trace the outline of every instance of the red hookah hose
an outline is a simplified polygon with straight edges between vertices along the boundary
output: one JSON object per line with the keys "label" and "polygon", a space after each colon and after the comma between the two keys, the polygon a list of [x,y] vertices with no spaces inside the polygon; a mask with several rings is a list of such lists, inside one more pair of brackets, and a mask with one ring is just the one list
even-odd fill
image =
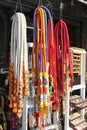
{"label": "red hookah hose", "polygon": [[[59,91],[58,93],[57,86],[57,72],[56,67],[57,69],[56,62],[56,48],[54,36],[53,33],[54,35],[54,30],[52,30],[52,37],[50,34],[51,29],[49,25],[48,23],[48,34],[49,38],[48,36],[49,46],[49,57],[50,65],[49,69],[50,73],[49,71],[50,75],[52,75],[53,79],[52,84],[51,84],[53,88],[53,90],[54,90],[52,95],[53,95],[52,109],[53,113],[54,112],[57,110],[58,102],[59,104],[58,96],[57,98]],[[52,46],[53,44],[53,48]]]}
{"label": "red hookah hose", "polygon": [[[50,66],[49,71],[51,72],[49,72],[52,76],[53,74],[53,80],[54,78],[53,82],[53,85],[56,86],[57,85],[56,74],[56,48],[55,44],[54,35],[53,36],[54,32],[54,29],[51,30],[50,26],[50,22],[48,25],[48,40],[49,44],[48,42],[49,46],[49,56]],[[50,35],[51,33],[52,30],[52,35]]]}
{"label": "red hookah hose", "polygon": [[[62,126],[62,129],[64,129],[64,125],[65,109],[65,99],[63,99],[67,96],[69,87],[72,87],[72,79],[73,75],[72,70],[72,65],[71,58],[70,49],[69,36],[67,27],[64,21],[62,20],[61,20],[56,24],[55,31],[55,35],[56,49],[57,53],[56,51],[57,56],[56,54],[57,66],[57,84],[59,92],[58,95],[59,100],[60,98],[59,113]],[[70,83],[69,81],[70,78]]]}
{"label": "red hookah hose", "polygon": [[68,30],[66,24],[61,20],[56,24],[55,31],[55,38],[56,42],[57,54],[57,63],[58,67],[57,68],[57,72],[58,76],[57,77],[58,88],[63,94],[64,92],[64,64],[66,64],[67,73],[68,73],[70,77],[71,83],[70,85],[72,85],[72,66],[71,59],[70,50],[69,39]]}

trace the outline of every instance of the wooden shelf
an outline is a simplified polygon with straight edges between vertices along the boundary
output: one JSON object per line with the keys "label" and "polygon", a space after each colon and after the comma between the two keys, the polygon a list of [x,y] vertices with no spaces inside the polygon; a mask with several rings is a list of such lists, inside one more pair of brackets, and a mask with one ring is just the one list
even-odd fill
{"label": "wooden shelf", "polygon": [[72,121],[76,119],[81,117],[80,113],[76,112],[72,114],[69,116],[69,121]]}
{"label": "wooden shelf", "polygon": [[81,110],[87,108],[87,101],[85,102],[83,102],[75,106],[77,110]]}
{"label": "wooden shelf", "polygon": [[87,103],[87,99],[81,99],[83,98],[79,99],[81,98],[73,100],[72,99],[71,104],[72,106],[77,108],[77,106],[83,103]]}
{"label": "wooden shelf", "polygon": [[80,124],[81,125],[76,126],[74,130],[87,130],[87,122],[84,122]]}
{"label": "wooden shelf", "polygon": [[78,126],[79,125],[84,122],[85,122],[85,119],[83,119],[80,117],[72,121],[70,121],[69,126],[74,129],[74,127]]}
{"label": "wooden shelf", "polygon": [[74,96],[70,96],[70,102],[72,100],[81,99],[81,96],[77,95],[72,95]]}

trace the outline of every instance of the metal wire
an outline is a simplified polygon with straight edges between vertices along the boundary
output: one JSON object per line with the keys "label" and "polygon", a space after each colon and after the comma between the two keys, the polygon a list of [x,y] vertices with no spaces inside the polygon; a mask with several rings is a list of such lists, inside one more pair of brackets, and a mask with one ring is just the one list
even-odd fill
{"label": "metal wire", "polygon": [[64,4],[63,4],[62,0],[60,2],[60,19],[63,19],[63,8]]}
{"label": "metal wire", "polygon": [[16,13],[18,9],[18,5],[20,10],[22,13],[22,5],[21,0],[17,0],[15,12]]}
{"label": "metal wire", "polygon": [[43,4],[42,0],[38,0],[38,6],[43,5]]}

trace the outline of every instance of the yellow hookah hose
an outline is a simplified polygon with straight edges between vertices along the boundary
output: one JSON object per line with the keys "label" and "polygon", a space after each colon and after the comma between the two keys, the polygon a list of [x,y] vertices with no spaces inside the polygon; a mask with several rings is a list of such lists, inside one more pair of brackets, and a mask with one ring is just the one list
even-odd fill
{"label": "yellow hookah hose", "polygon": [[[36,61],[36,66],[33,66],[33,70],[35,73],[37,77],[36,76],[36,81],[38,80],[38,91],[39,91],[37,95],[37,98],[39,95],[40,102],[35,104],[38,104],[40,109],[40,127],[38,128],[42,129],[42,125],[46,125],[47,118],[49,105],[50,100],[48,100],[49,96],[49,64],[50,66],[49,62],[49,58],[46,57],[50,54],[48,54],[48,50],[47,49],[49,48],[47,44],[47,40],[49,40],[45,38],[47,38],[47,34],[48,34],[46,29],[48,29],[48,23],[46,15],[46,11],[49,12],[45,7],[38,7],[37,9],[36,7],[34,18],[35,19],[34,24],[34,40],[36,47],[34,51],[34,48],[33,49],[33,56],[34,58],[34,53],[35,50]],[[52,37],[51,45],[53,45],[53,33],[53,31],[51,35],[52,35],[51,39]],[[39,59],[39,55],[41,55],[41,60]],[[42,69],[40,69],[40,68],[40,63],[42,67]],[[39,50],[39,47],[41,47],[41,50]],[[40,83],[39,82],[42,82],[42,84]],[[34,60],[33,61],[34,63]],[[33,75],[34,77],[34,74]],[[42,89],[44,90],[41,90]]]}
{"label": "yellow hookah hose", "polygon": [[[39,75],[38,76],[40,81],[37,83],[39,83],[38,86],[39,93],[38,93],[40,97],[40,109],[43,109],[44,105],[43,107],[43,80],[42,76],[43,78],[42,67],[40,69],[40,66],[38,66],[38,69],[39,73],[38,71]],[[37,56],[38,54],[39,53],[40,53],[41,56],[42,54],[41,55],[42,51],[40,50],[41,48],[38,47],[40,46],[43,44],[39,42],[42,41],[40,40],[40,36],[42,40],[42,34],[41,28],[42,29],[40,26],[40,22],[39,19],[40,21],[39,16],[37,18],[39,22],[37,22],[37,30],[38,36],[37,41],[38,45],[37,50]],[[43,63],[38,63],[41,64]],[[41,45],[39,45],[40,43]],[[40,61],[39,60],[39,62],[40,62]],[[39,49],[38,49],[38,48],[39,48]],[[39,51],[39,52],[38,52],[38,51]]]}
{"label": "yellow hookah hose", "polygon": [[[39,71],[40,75],[39,73],[40,80],[41,80],[43,84],[43,78],[45,70],[46,64],[46,45],[45,32],[45,23],[44,14],[44,10],[42,8],[38,8],[39,13],[40,17],[39,15],[41,22],[41,28],[40,33],[42,37],[42,64],[41,62],[42,66],[42,74],[39,69]],[[40,127],[41,127],[43,122],[42,122],[44,117],[45,111],[44,110],[44,106],[43,106],[45,102],[44,101],[44,95],[42,90],[42,93],[40,95],[40,120],[41,118]],[[38,29],[38,45],[39,43],[39,35],[40,37],[39,33],[39,29],[40,29],[38,24],[37,23]],[[44,87],[42,83],[41,85],[37,86],[40,87],[40,90],[45,88],[42,87]]]}
{"label": "yellow hookah hose", "polygon": [[[42,47],[43,45],[43,40],[42,42],[42,44],[40,40],[40,35],[41,35],[41,39],[44,40],[42,38],[43,37],[42,28],[42,24],[43,12],[42,14],[43,10],[39,8],[38,8],[35,13],[36,13],[37,18],[36,22],[38,23],[36,23],[37,29],[37,36],[36,49],[35,47],[36,51],[36,59],[37,61],[36,62],[37,66],[35,66],[37,70],[35,70],[37,74],[38,84],[38,89],[37,87],[38,94],[37,92],[36,98],[39,98],[41,100],[37,100],[35,103],[35,106],[38,106],[40,109],[39,114],[40,112],[40,115],[38,119],[38,122],[37,127],[38,125],[40,129],[42,129],[42,125],[44,113],[43,110],[44,110],[43,105],[43,92],[42,90],[42,94],[40,91],[42,88],[43,91],[43,77],[42,78],[43,74],[42,72],[43,68],[40,68],[39,64],[43,64],[42,61],[40,63],[39,59],[40,61],[39,57],[38,59],[39,53],[41,53],[40,56],[41,54],[43,59],[44,58],[42,54],[42,51],[40,52],[39,45],[40,44],[42,45],[41,48],[42,49],[44,49]],[[36,119],[37,121],[37,116]]]}
{"label": "yellow hookah hose", "polygon": [[[42,44],[43,44],[42,49],[43,50],[42,53],[42,61],[43,59],[42,64],[43,78],[43,98],[44,112],[42,109],[42,116],[44,117],[43,121],[44,121],[43,124],[44,125],[46,125],[46,121],[48,113],[48,105],[49,107],[48,101],[49,89],[48,85],[49,87],[49,83],[48,72],[47,72],[49,67],[47,66],[49,66],[46,62],[46,33],[45,28],[46,30],[45,23],[45,16],[44,18],[45,14],[44,16],[45,11],[44,13],[43,9],[39,10],[41,11],[42,20],[41,29],[42,33],[43,31],[43,35],[42,39],[43,37],[42,41],[43,39]],[[44,116],[43,115],[44,113]]]}
{"label": "yellow hookah hose", "polygon": [[[44,22],[44,10],[42,8],[39,8],[40,16],[41,17],[41,34],[42,34],[42,63],[41,63],[42,64],[42,75],[40,74],[41,77],[40,78],[42,77],[42,83],[43,83],[43,74],[45,70],[45,63],[46,63],[46,41],[45,41],[45,26],[44,25],[45,25],[45,22]],[[43,121],[44,120],[44,114],[45,114],[45,111],[44,111],[44,106],[42,106],[42,104],[40,104],[40,109],[41,109],[40,116],[41,117],[41,123],[40,124],[41,124],[40,129],[42,127]],[[43,96],[43,105],[44,105],[44,93],[42,95]],[[43,84],[42,84],[43,85]],[[43,87],[43,86],[42,87]],[[43,88],[42,88],[43,89]]]}

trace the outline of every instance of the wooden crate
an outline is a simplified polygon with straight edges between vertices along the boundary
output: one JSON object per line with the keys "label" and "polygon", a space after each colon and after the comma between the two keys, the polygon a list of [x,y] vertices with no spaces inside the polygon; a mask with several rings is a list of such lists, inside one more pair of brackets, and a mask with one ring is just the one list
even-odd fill
{"label": "wooden crate", "polygon": [[73,57],[73,73],[78,73],[80,76],[81,72],[81,53],[73,52],[72,56],[73,55],[72,59]]}

